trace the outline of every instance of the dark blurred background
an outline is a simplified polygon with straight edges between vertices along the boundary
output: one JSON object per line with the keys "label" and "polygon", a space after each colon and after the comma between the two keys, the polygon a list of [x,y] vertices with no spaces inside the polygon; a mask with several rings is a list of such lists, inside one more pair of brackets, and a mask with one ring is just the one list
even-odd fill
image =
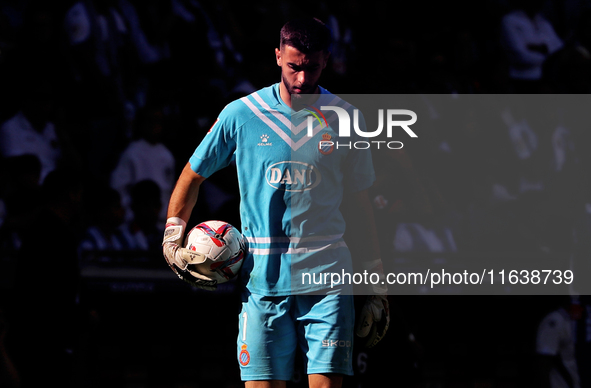
{"label": "dark blurred background", "polygon": [[[0,13],[0,387],[34,387],[51,384],[80,387],[240,387],[235,345],[240,298],[232,281],[213,293],[200,292],[177,279],[162,258],[160,246],[168,199],[181,170],[225,103],[280,80],[274,56],[281,26],[293,16],[310,15],[322,19],[333,32],[332,56],[320,84],[333,93],[395,94],[421,101],[420,120],[436,130],[398,152],[381,152],[374,155],[378,180],[372,190],[384,258],[403,266],[417,259],[440,265],[469,257],[520,257],[571,262],[588,272],[591,235],[591,201],[589,187],[589,135],[585,97],[591,90],[591,0],[519,0],[379,2],[375,1],[263,1],[247,2],[180,0],[1,0]],[[575,290],[561,291],[570,296],[391,296],[392,324],[386,340],[373,350],[354,348],[355,377],[347,381],[347,387],[591,387],[591,300]],[[206,180],[190,225],[215,217],[239,226],[236,172],[230,167]],[[496,104],[485,118],[471,114],[469,95],[575,95],[577,116],[572,117],[571,103],[555,106]],[[437,106],[430,95],[449,95],[450,106]],[[300,370],[291,386],[303,386]]]}

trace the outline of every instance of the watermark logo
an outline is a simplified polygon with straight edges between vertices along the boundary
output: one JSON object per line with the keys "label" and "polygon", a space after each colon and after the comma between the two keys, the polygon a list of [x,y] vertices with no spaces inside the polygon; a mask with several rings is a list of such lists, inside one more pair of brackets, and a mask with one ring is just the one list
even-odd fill
{"label": "watermark logo", "polygon": [[[323,124],[325,128],[328,128],[328,124],[326,118],[322,112],[316,108],[310,105],[305,104],[306,108],[305,110],[311,113],[317,120],[321,126],[322,128]],[[313,121],[312,117],[308,117],[308,136],[310,136],[311,130],[310,128],[313,126]],[[320,120],[320,117],[322,117],[323,121]]]}
{"label": "watermark logo", "polygon": [[[416,138],[419,136],[409,127],[417,122],[417,116],[414,111],[406,109],[378,109],[378,129],[371,131],[365,131],[360,126],[358,109],[353,109],[353,117],[352,121],[348,111],[342,107],[334,106],[321,106],[320,109],[309,106],[308,107],[314,109],[315,113],[308,109],[318,121],[322,125],[319,115],[324,119],[324,125],[328,127],[326,119],[322,111],[331,111],[335,113],[338,120],[338,131],[339,139],[345,139],[351,137],[351,126],[359,137],[370,139],[380,136],[385,128],[388,141],[383,140],[379,141],[374,140],[370,141],[340,142],[335,142],[329,139],[320,141],[319,146],[320,152],[331,147],[342,148],[368,149],[373,146],[377,148],[384,146],[390,149],[401,149],[404,144],[400,141],[390,140],[394,135],[395,129],[401,128],[409,137]],[[308,115],[307,126],[307,136],[310,137],[314,136],[314,119]]]}

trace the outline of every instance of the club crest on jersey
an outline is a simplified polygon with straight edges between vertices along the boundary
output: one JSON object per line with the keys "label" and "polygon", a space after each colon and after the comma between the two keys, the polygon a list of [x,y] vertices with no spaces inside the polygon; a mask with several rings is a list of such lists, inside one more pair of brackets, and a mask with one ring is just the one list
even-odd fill
{"label": "club crest on jersey", "polygon": [[331,141],[332,138],[330,134],[326,133],[322,134],[322,139],[319,143],[318,148],[320,153],[324,155],[327,155],[333,152],[334,148],[334,142]]}
{"label": "club crest on jersey", "polygon": [[270,135],[264,134],[260,136],[261,141],[256,145],[261,146],[272,146],[272,143],[267,140],[269,140],[269,136]]}
{"label": "club crest on jersey", "polygon": [[249,364],[250,360],[250,355],[248,351],[247,350],[247,345],[243,344],[241,348],[241,352],[239,354],[239,363],[243,366],[245,366]]}
{"label": "club crest on jersey", "polygon": [[270,186],[278,190],[293,192],[302,192],[310,190],[317,186],[321,180],[321,175],[319,170],[315,167],[307,163],[295,161],[282,161],[274,164],[268,167],[265,173],[265,179]]}

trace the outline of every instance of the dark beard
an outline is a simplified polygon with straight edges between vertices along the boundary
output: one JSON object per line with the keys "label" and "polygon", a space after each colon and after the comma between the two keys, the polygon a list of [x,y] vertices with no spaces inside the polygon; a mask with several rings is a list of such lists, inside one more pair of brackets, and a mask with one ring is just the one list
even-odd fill
{"label": "dark beard", "polygon": [[293,88],[282,75],[281,79],[286,89],[291,96],[291,103],[293,111],[298,111],[304,108],[308,105],[312,105],[317,99],[319,97],[314,95],[318,87],[318,83],[309,88],[310,92],[306,92],[302,91],[302,94],[294,93]]}

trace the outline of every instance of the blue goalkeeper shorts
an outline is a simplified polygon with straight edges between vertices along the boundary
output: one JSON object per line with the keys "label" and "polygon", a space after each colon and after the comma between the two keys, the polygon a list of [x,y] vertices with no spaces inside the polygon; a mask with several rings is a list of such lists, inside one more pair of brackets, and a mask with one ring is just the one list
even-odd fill
{"label": "blue goalkeeper shorts", "polygon": [[291,380],[293,374],[297,345],[301,348],[304,359],[305,373],[312,374],[336,373],[347,375],[353,375],[352,362],[354,319],[353,295],[313,295],[265,296],[246,293],[243,297],[242,308],[239,318],[239,330],[237,354],[243,381],[265,380]]}

